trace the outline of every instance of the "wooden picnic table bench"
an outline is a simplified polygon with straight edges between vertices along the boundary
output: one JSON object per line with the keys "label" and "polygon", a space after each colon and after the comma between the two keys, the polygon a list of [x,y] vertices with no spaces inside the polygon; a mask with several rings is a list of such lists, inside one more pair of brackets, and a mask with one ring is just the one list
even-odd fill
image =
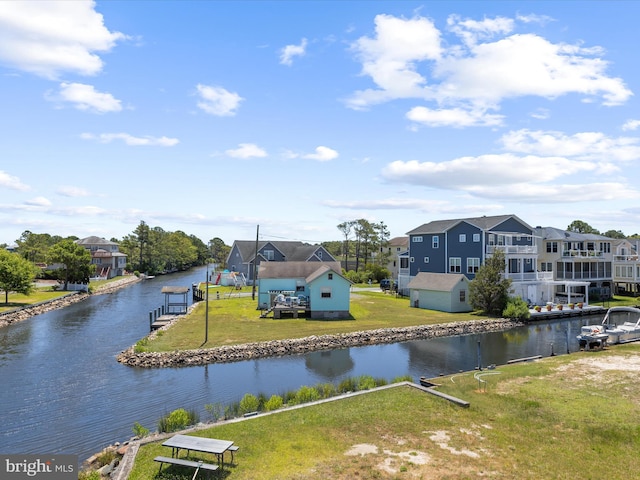
{"label": "wooden picnic table bench", "polygon": [[159,472],[160,473],[164,463],[187,467],[195,468],[196,470],[193,478],[195,478],[197,474],[200,469],[210,471],[214,471],[218,469],[218,465],[213,464],[205,463],[201,461],[195,461],[178,458],[161,456],[157,456],[153,460],[160,463]]}

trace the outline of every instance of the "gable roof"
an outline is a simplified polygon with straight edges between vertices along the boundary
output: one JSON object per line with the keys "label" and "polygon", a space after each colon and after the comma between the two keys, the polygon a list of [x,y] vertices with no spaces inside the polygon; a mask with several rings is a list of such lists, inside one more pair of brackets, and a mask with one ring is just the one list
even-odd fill
{"label": "gable roof", "polygon": [[439,291],[446,292],[450,292],[461,282],[469,283],[469,279],[463,274],[431,273],[425,272],[421,272],[411,280],[407,286],[410,289]]}
{"label": "gable roof", "polygon": [[[287,262],[292,261],[305,261],[311,258],[318,249],[322,249],[326,251],[321,245],[311,245],[298,241],[258,241],[258,251],[262,250],[265,246],[270,245],[284,256]],[[243,262],[249,262],[254,259],[256,250],[256,242],[249,240],[236,240],[234,243],[240,253]],[[334,260],[332,256],[329,257]]]}
{"label": "gable roof", "polygon": [[443,233],[449,230],[453,227],[462,222],[468,223],[484,231],[489,231],[507,220],[514,219],[531,230],[534,229],[515,215],[509,214],[510,215],[486,216],[461,219],[437,220],[424,224],[408,232],[407,235],[426,234],[434,234]]}
{"label": "gable roof", "polygon": [[262,262],[259,267],[258,274],[258,279],[267,278],[304,278],[306,279],[320,271],[319,275],[330,270],[341,276],[341,267],[339,262],[323,262],[289,261],[287,262]]}
{"label": "gable roof", "polygon": [[75,241],[79,245],[118,245],[117,243],[107,240],[101,237],[95,236],[91,236],[81,239]]}
{"label": "gable roof", "polygon": [[581,241],[598,240],[604,240],[613,241],[612,238],[597,234],[591,234],[574,232],[560,229],[553,227],[543,227],[536,229],[536,233],[539,233],[543,240],[552,240],[573,241],[577,242]]}

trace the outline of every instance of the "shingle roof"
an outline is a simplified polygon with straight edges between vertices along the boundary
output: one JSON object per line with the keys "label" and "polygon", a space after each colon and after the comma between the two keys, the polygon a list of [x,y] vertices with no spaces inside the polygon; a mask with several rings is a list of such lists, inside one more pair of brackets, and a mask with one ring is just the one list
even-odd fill
{"label": "shingle roof", "polygon": [[410,289],[427,290],[448,292],[452,291],[457,284],[461,282],[468,282],[467,277],[463,274],[432,273],[426,272],[420,272],[411,280],[407,286]]}
{"label": "shingle roof", "polygon": [[90,236],[85,238],[77,240],[76,243],[80,245],[118,245],[117,243],[107,240],[101,237],[95,236]]}
{"label": "shingle roof", "polygon": [[261,262],[258,272],[258,278],[307,278],[322,268],[322,273],[327,270],[331,270],[341,276],[341,267],[339,262],[314,262],[296,261],[288,262]]}
{"label": "shingle roof", "polygon": [[515,218],[524,225],[530,228],[529,226],[515,215],[512,214],[508,215],[486,216],[460,219],[438,220],[424,224],[406,233],[409,235],[422,234],[432,234],[443,233],[450,229],[454,226],[461,222],[466,222],[475,226],[484,231],[488,231],[507,220],[511,218]]}
{"label": "shingle roof", "polygon": [[601,240],[612,240],[611,238],[597,234],[591,234],[568,231],[552,227],[543,227],[536,229],[536,233],[540,235],[543,240],[552,240],[573,241],[578,242],[578,241]]}
{"label": "shingle roof", "polygon": [[[258,250],[261,250],[264,246],[269,244],[282,253],[287,261],[305,261],[312,257],[314,253],[317,249],[322,247],[318,245],[309,245],[299,241],[258,241]],[[243,262],[251,262],[255,256],[256,246],[256,242],[249,240],[236,240],[234,243],[237,247],[241,255]]]}

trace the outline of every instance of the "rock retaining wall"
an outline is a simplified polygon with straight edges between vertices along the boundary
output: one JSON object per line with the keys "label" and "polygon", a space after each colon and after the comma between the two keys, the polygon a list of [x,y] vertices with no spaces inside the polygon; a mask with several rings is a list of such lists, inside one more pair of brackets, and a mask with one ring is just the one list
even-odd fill
{"label": "rock retaining wall", "polygon": [[[67,295],[51,300],[13,310],[0,314],[0,328],[13,323],[25,320],[33,316],[57,309],[66,307],[70,305],[87,299],[90,295],[83,292],[72,292]],[[93,295],[110,293],[140,280],[134,276],[129,276],[104,285],[95,291]]]}
{"label": "rock retaining wall", "polygon": [[131,347],[117,356],[119,362],[129,366],[147,368],[193,366],[215,363],[226,363],[254,359],[306,353],[314,351],[346,348],[449,336],[453,336],[494,331],[507,330],[517,325],[514,321],[499,319],[448,323],[444,324],[382,329],[335,335],[312,336],[303,338],[261,342],[212,348],[166,352],[135,352],[135,347]]}

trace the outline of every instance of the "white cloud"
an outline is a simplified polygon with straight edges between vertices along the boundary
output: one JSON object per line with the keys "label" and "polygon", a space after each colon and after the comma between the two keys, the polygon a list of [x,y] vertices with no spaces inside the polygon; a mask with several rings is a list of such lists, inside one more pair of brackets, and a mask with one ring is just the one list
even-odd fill
{"label": "white cloud", "polygon": [[315,153],[302,155],[302,158],[316,160],[322,162],[333,160],[339,156],[338,152],[328,147],[323,146],[319,146],[315,148]]}
{"label": "white cloud", "polygon": [[571,160],[560,157],[519,156],[508,153],[498,155],[483,155],[475,157],[463,157],[449,161],[442,162],[394,161],[382,170],[383,177],[389,181],[426,186],[430,187],[471,191],[478,186],[490,186],[502,192],[505,185],[524,182],[539,183],[551,181],[563,176],[595,171],[599,167],[595,163]]}
{"label": "white cloud", "polygon": [[557,155],[604,162],[610,162],[619,161],[626,162],[640,159],[640,139],[632,137],[625,137],[611,138],[600,132],[582,132],[571,135],[556,131],[535,131],[524,129],[510,132],[502,136],[500,140],[506,150],[515,152],[539,155]]}
{"label": "white cloud", "polygon": [[293,58],[297,56],[304,56],[306,53],[307,39],[303,38],[300,45],[288,45],[281,49],[280,63],[284,65],[291,66],[293,62]]}
{"label": "white cloud", "polygon": [[30,187],[22,182],[18,177],[11,175],[1,170],[0,171],[0,187],[8,188],[13,190],[26,191],[30,189]]}
{"label": "white cloud", "polygon": [[640,128],[640,120],[635,119],[631,119],[624,123],[623,127],[621,128],[625,131],[633,130],[631,131],[638,129],[639,126]]}
{"label": "white cloud", "polygon": [[472,110],[468,110],[460,108],[444,109],[433,110],[426,107],[419,106],[411,109],[406,115],[409,120],[425,125],[435,127],[449,126],[456,127],[483,126],[496,126],[501,125],[504,117],[500,115],[486,113],[486,111]]}
{"label": "white cloud", "polygon": [[133,146],[154,146],[171,147],[178,144],[179,140],[175,138],[171,138],[163,136],[159,137],[146,136],[142,137],[135,137],[126,133],[105,133],[97,135],[89,133],[83,133],[80,137],[86,140],[96,140],[102,143],[110,143],[115,140],[122,140],[126,145]]}
{"label": "white cloud", "polygon": [[88,196],[89,192],[85,189],[80,187],[68,186],[62,186],[57,189],[56,193],[62,196],[71,197],[79,197]]}
{"label": "white cloud", "polygon": [[9,1],[5,0],[0,2],[0,62],[14,68],[48,78],[55,79],[64,71],[84,75],[95,75],[103,69],[103,62],[96,52],[107,52],[113,48],[117,41],[127,38],[121,32],[110,32],[104,24],[102,15],[95,11],[95,2],[87,0],[34,2],[30,1]]}
{"label": "white cloud", "polygon": [[263,149],[254,144],[245,143],[241,143],[237,149],[230,149],[225,151],[225,154],[231,157],[236,158],[240,158],[244,159],[251,158],[261,158],[267,156],[267,152]]}
{"label": "white cloud", "polygon": [[47,198],[40,196],[24,202],[26,205],[40,207],[47,207],[51,205],[51,203]]}
{"label": "white cloud", "polygon": [[197,103],[198,107],[207,113],[218,116],[231,116],[235,115],[240,103],[244,99],[236,93],[227,90],[221,87],[198,84],[196,87],[201,100]]}
{"label": "white cloud", "polygon": [[104,93],[96,91],[95,86],[77,83],[61,83],[58,95],[52,96],[48,96],[48,100],[59,102],[67,102],[72,104],[78,110],[86,111],[98,113],[118,112],[122,110],[121,102],[108,93]]}
{"label": "white cloud", "polygon": [[498,189],[493,188],[487,185],[476,185],[467,190],[475,196],[485,198],[503,200],[508,197],[510,201],[518,202],[556,204],[560,202],[564,203],[597,202],[628,199],[640,199],[640,191],[621,183],[587,183],[540,185],[528,182],[517,184],[507,185]]}
{"label": "white cloud", "polygon": [[[362,74],[369,77],[377,88],[355,91],[347,101],[347,106],[356,109],[366,109],[372,105],[397,99],[415,98],[434,103],[438,108],[428,108],[427,111],[458,112],[463,109],[473,112],[499,109],[500,102],[511,97],[536,96],[551,99],[571,93],[577,93],[589,100],[600,98],[604,105],[617,105],[626,102],[632,93],[621,79],[607,75],[608,62],[603,60],[604,50],[600,47],[584,47],[579,44],[554,43],[538,35],[528,33],[512,34],[513,20],[501,17],[479,21],[450,17],[450,28],[463,38],[462,43],[441,43],[441,33],[431,20],[417,16],[410,20],[386,15],[378,15],[375,20],[375,36],[359,38],[351,47],[362,64]],[[483,125],[494,125],[492,121]]]}

